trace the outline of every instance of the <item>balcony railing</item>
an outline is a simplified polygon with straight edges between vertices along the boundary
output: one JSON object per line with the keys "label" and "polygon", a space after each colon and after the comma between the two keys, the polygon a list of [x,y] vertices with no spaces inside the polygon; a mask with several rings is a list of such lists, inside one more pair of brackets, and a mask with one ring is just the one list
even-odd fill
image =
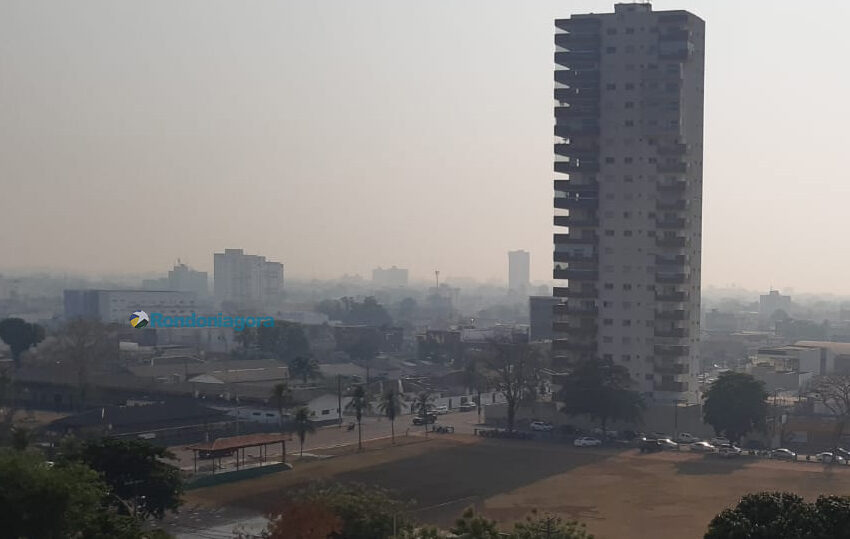
{"label": "balcony railing", "polygon": [[573,228],[584,227],[599,227],[599,222],[597,218],[585,218],[569,215],[571,216],[554,216],[554,226],[564,226]]}
{"label": "balcony railing", "polygon": [[682,273],[656,273],[655,278],[655,282],[661,284],[683,284],[687,282],[688,276]]}
{"label": "balcony railing", "polygon": [[653,372],[662,375],[682,375],[690,373],[689,365],[684,363],[676,363],[662,362],[654,364]]}
{"label": "balcony railing", "polygon": [[687,257],[684,255],[677,255],[670,257],[665,257],[661,255],[655,255],[655,264],[658,266],[682,266],[687,265]]}
{"label": "balcony railing", "polygon": [[598,313],[598,307],[592,307],[577,305],[569,305],[568,303],[562,313],[556,313],[558,314],[562,314],[570,316],[587,317],[595,317]]}
{"label": "balcony railing", "polygon": [[[560,252],[556,251],[553,255],[553,262],[581,262],[594,263],[598,261],[597,255],[593,253],[588,254],[584,253],[568,252]],[[555,271],[563,270],[563,268],[554,268]]]}
{"label": "balcony railing", "polygon": [[656,228],[665,229],[682,229],[686,227],[686,222],[684,218],[678,218],[676,219],[670,219],[656,220]]}
{"label": "balcony railing", "polygon": [[597,48],[588,48],[583,50],[575,50],[556,52],[554,54],[554,60],[556,64],[567,67],[571,66],[578,61],[598,61],[600,57],[600,50]]}
{"label": "balcony railing", "polygon": [[659,211],[683,211],[687,209],[687,204],[686,200],[679,199],[674,201],[666,201],[660,200],[656,201],[656,209]]}
{"label": "balcony railing", "polygon": [[685,192],[687,188],[687,182],[683,180],[678,180],[671,182],[658,182],[656,185],[657,190],[661,193],[667,193],[680,194]]}
{"label": "balcony railing", "polygon": [[572,193],[576,196],[586,195],[588,193],[596,193],[599,189],[599,182],[595,181],[580,181],[571,179],[569,180],[554,180],[554,189],[557,191],[565,192],[568,198]]}
{"label": "balcony railing", "polygon": [[554,207],[560,209],[594,209],[598,207],[598,198],[584,197],[579,198],[575,197],[571,198],[563,197],[554,197]]}
{"label": "balcony railing", "polygon": [[683,310],[673,310],[669,311],[655,311],[655,319],[658,320],[683,321],[687,319],[688,315],[687,311]]}
{"label": "balcony railing", "polygon": [[686,244],[686,237],[656,237],[656,246],[666,248],[684,248]]}
{"label": "balcony railing", "polygon": [[684,345],[654,345],[654,354],[658,356],[687,356],[689,353],[689,347]]}
{"label": "balcony railing", "polygon": [[688,163],[684,162],[658,162],[657,165],[657,171],[660,173],[683,173],[687,172],[688,168]]}
{"label": "balcony railing", "polygon": [[688,301],[688,294],[685,292],[671,292],[669,293],[656,293],[655,298],[656,302],[663,302],[682,303]]}
{"label": "balcony railing", "polygon": [[572,105],[576,104],[592,104],[598,107],[600,99],[599,94],[599,87],[598,83],[587,83],[577,86],[573,80],[568,83],[564,82],[561,84],[568,84],[569,88],[563,88],[555,87],[553,95],[554,99],[560,102]]}
{"label": "balcony railing", "polygon": [[567,322],[553,322],[553,331],[569,335],[589,337],[595,337],[598,328],[595,324],[584,326],[586,325],[578,325],[580,326],[572,325]]}
{"label": "balcony railing", "polygon": [[675,329],[665,330],[656,329],[654,332],[654,336],[660,338],[672,338],[677,339],[686,338],[690,335],[687,330],[679,328],[673,328]]}
{"label": "balcony railing", "polygon": [[554,171],[561,173],[572,173],[576,172],[591,173],[595,173],[599,172],[600,166],[599,162],[594,160],[577,159],[566,161],[555,161],[554,166]]}
{"label": "balcony railing", "polygon": [[557,271],[557,275],[552,277],[556,279],[565,279],[573,281],[598,281],[598,270],[574,269],[568,269],[566,270],[561,270]]}
{"label": "balcony railing", "polygon": [[675,144],[660,145],[657,147],[657,151],[658,155],[663,156],[680,156],[686,154],[687,150],[687,145],[683,143],[673,143]]}
{"label": "balcony railing", "polygon": [[598,161],[600,148],[599,145],[587,140],[584,144],[572,142],[568,144],[564,143],[560,143],[554,144],[554,154],[573,158],[594,160]]}
{"label": "balcony railing", "polygon": [[[578,299],[590,299],[598,297],[598,290],[594,288],[584,289],[573,287],[556,287],[553,291],[553,296]],[[555,306],[554,313],[557,314],[568,314],[568,304],[559,304]]]}
{"label": "balcony railing", "polygon": [[555,26],[560,29],[572,33],[598,33],[601,26],[601,19],[594,17],[573,17],[566,19],[555,19]]}
{"label": "balcony railing", "polygon": [[574,48],[597,47],[601,44],[601,35],[595,32],[589,33],[580,33],[573,32],[569,33],[561,33],[555,34],[555,45],[569,49]]}
{"label": "balcony railing", "polygon": [[573,136],[592,135],[599,135],[600,131],[599,124],[594,123],[578,124],[570,123],[568,124],[556,124],[554,127],[554,135],[556,136],[568,138]]}
{"label": "balcony railing", "polygon": [[586,237],[570,234],[554,234],[554,244],[588,244],[592,245],[598,243],[598,236]]}

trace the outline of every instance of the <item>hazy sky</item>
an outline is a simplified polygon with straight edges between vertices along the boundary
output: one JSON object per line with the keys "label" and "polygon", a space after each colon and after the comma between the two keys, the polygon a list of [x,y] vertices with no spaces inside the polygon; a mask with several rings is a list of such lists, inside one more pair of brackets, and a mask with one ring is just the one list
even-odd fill
{"label": "hazy sky", "polygon": [[[506,279],[508,249],[531,250],[533,279],[551,278],[552,226],[552,88],[553,18],[584,12],[611,12],[608,1],[401,0],[161,1],[0,1],[0,268],[50,268],[98,273],[167,270],[178,257],[199,269],[212,270],[212,252],[235,246],[284,262],[288,275],[330,277],[394,264],[410,268],[412,276],[452,275]],[[850,52],[845,28],[850,6],[844,2],[687,0],[654,2],[654,9],[688,9],[707,20],[703,283],[758,288],[794,286],[797,290],[850,292],[846,223],[849,189],[846,162],[850,85],[846,65]]]}

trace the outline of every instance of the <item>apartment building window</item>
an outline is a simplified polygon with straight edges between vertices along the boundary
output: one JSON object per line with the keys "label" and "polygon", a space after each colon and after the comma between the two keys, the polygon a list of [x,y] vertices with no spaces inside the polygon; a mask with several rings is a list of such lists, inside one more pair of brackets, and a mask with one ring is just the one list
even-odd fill
{"label": "apartment building window", "polygon": [[625,120],[624,122],[624,126],[627,127],[634,127],[634,121],[632,120]]}
{"label": "apartment building window", "polygon": [[626,109],[633,109],[634,107],[634,102],[630,101],[626,101],[624,106],[625,106]]}
{"label": "apartment building window", "polygon": [[623,159],[626,164],[630,164],[633,163],[634,160],[633,157],[627,157]]}
{"label": "apartment building window", "polygon": [[604,289],[609,290],[613,290],[614,285],[612,284],[614,283],[604,283]]}
{"label": "apartment building window", "polygon": [[614,325],[613,324],[613,319],[603,319],[603,325],[608,326]]}
{"label": "apartment building window", "polygon": [[615,90],[616,88],[616,84],[612,83],[608,83],[607,85],[606,83],[606,90]]}
{"label": "apartment building window", "polygon": [[624,182],[629,183],[633,182],[634,181],[633,176],[629,175],[625,175],[627,176],[624,176]]}
{"label": "apartment building window", "polygon": [[632,285],[627,283],[625,284],[623,284],[623,290],[628,291],[629,291],[632,289]]}
{"label": "apartment building window", "polygon": [[622,320],[622,326],[625,327],[630,327],[631,325],[631,320],[625,319],[627,320]]}
{"label": "apartment building window", "polygon": [[654,375],[652,373],[649,373],[645,374],[645,380],[650,381],[651,381],[654,379]]}
{"label": "apartment building window", "polygon": [[628,230],[624,231],[624,236],[626,237],[630,237],[632,236],[632,232],[631,230]]}
{"label": "apartment building window", "polygon": [[612,337],[608,336],[603,336],[603,343],[612,343],[613,341]]}
{"label": "apartment building window", "polygon": [[606,229],[605,232],[605,236],[612,237],[615,235],[614,230]]}
{"label": "apartment building window", "polygon": [[613,358],[612,354],[603,354],[603,359],[607,361],[613,361]]}
{"label": "apartment building window", "polygon": [[654,230],[649,230],[647,233],[648,236],[651,237],[655,237],[656,235],[656,231]]}
{"label": "apartment building window", "polygon": [[613,157],[606,157],[605,159],[605,163],[607,164],[611,164],[615,163],[615,158]]}
{"label": "apartment building window", "polygon": [[606,34],[609,35],[616,35],[617,33],[617,29],[615,28],[609,28],[606,30]]}
{"label": "apartment building window", "polygon": [[631,360],[631,355],[628,354],[624,354],[621,356],[621,360],[625,362],[630,362]]}
{"label": "apartment building window", "polygon": [[632,27],[628,27],[625,29],[625,33],[628,35],[634,34],[635,33],[635,29]]}
{"label": "apartment building window", "polygon": [[612,306],[612,302],[608,301],[603,301],[603,307],[607,308]]}
{"label": "apartment building window", "polygon": [[607,47],[606,49],[606,53],[611,54],[616,53],[616,47],[612,47]]}
{"label": "apartment building window", "polygon": [[626,211],[624,212],[623,213],[623,217],[627,219],[631,217],[631,213],[627,211]]}
{"label": "apartment building window", "polygon": [[625,89],[628,90],[634,90],[635,88],[635,87],[634,83],[626,83],[625,85]]}

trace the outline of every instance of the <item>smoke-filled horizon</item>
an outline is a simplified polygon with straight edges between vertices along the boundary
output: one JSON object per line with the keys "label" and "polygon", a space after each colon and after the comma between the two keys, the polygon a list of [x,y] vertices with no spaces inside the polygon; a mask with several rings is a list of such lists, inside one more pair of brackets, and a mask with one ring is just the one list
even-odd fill
{"label": "smoke-filled horizon", "polygon": [[[443,276],[470,276],[483,282],[507,280],[507,251],[530,250],[532,281],[549,281],[552,267],[552,87],[553,19],[576,13],[613,11],[613,2],[593,0],[563,2],[344,0],[238,3],[214,1],[143,2],[27,0],[2,2],[0,17],[0,270],[34,268],[94,274],[166,272],[178,258],[196,269],[212,272],[212,253],[235,247],[284,263],[287,277],[324,279],[357,274],[369,279],[373,267],[408,267],[412,279],[428,281],[438,268]],[[843,27],[850,5],[834,3],[817,12],[797,2],[655,1],[655,10],[687,9],[707,20],[703,253],[703,284],[850,293],[843,271],[850,254],[843,246],[843,218],[849,187],[842,179],[848,76],[833,59],[849,51]]]}

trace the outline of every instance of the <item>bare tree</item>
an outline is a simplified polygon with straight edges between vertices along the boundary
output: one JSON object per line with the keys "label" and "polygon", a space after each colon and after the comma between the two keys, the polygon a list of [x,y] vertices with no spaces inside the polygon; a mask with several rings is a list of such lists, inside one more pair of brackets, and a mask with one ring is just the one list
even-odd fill
{"label": "bare tree", "polygon": [[105,325],[97,321],[82,319],[75,319],[66,324],[44,355],[57,362],[68,365],[73,369],[76,380],[78,392],[78,408],[83,409],[90,394],[91,374],[97,367],[117,358],[117,341],[113,332]]}
{"label": "bare tree", "polygon": [[809,394],[828,409],[836,418],[836,424],[833,442],[833,449],[837,449],[847,423],[850,418],[850,375],[842,374],[820,376],[814,380],[809,390]]}
{"label": "bare tree", "polygon": [[507,407],[507,429],[514,430],[516,412],[520,404],[527,403],[536,396],[540,373],[540,360],[538,351],[525,343],[507,343],[495,341],[490,342],[492,353],[487,361],[491,374],[492,385],[504,395]]}

